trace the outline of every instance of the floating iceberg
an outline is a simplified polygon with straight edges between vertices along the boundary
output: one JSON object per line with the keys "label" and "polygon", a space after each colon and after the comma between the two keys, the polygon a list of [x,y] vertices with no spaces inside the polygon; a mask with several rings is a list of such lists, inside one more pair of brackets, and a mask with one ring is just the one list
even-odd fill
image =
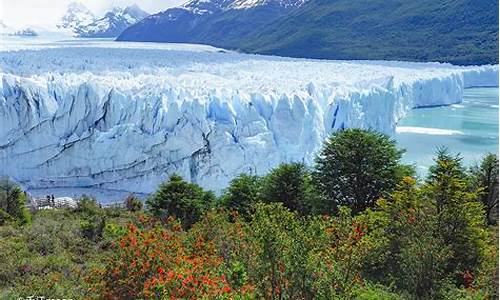
{"label": "floating iceberg", "polygon": [[0,49],[0,175],[9,175],[29,188],[55,188],[86,187],[148,193],[174,172],[209,189],[220,191],[232,178],[241,173],[263,174],[281,162],[299,161],[311,163],[325,138],[333,131],[351,127],[371,128],[393,135],[398,121],[412,108],[426,106],[460,103],[464,88],[471,86],[498,86],[498,66],[459,67],[446,64],[373,61],[325,61],[238,54],[206,46],[102,42],[67,42],[45,44],[19,49]]}

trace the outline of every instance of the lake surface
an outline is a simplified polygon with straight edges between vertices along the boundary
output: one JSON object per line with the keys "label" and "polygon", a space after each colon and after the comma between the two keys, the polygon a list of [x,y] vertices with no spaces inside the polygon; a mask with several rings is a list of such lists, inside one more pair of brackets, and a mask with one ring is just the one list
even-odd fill
{"label": "lake surface", "polygon": [[499,149],[498,127],[499,121],[498,113],[499,97],[499,88],[471,88],[465,90],[463,102],[456,105],[416,109],[410,112],[398,125],[396,136],[398,147],[408,149],[403,158],[404,163],[416,164],[418,175],[425,175],[429,166],[433,164],[433,158],[438,147],[446,147],[453,153],[459,153],[463,160],[464,164],[469,165],[479,161],[488,152],[498,153]]}

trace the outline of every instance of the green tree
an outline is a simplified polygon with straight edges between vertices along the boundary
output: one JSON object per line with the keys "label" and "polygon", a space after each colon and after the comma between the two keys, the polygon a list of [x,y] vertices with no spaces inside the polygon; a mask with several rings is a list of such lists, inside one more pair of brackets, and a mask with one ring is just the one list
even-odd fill
{"label": "green tree", "polygon": [[436,229],[439,235],[451,249],[452,255],[447,266],[447,274],[454,274],[459,283],[465,283],[461,277],[465,273],[474,271],[480,264],[483,258],[487,234],[485,227],[486,222],[482,203],[476,201],[478,195],[476,191],[470,191],[468,185],[468,179],[461,164],[461,158],[450,154],[446,149],[439,149],[435,161],[435,165],[430,168],[430,173],[426,183],[423,188],[427,198],[436,208]]}
{"label": "green tree", "polygon": [[129,194],[125,199],[125,206],[128,211],[134,212],[139,211],[142,209],[143,205],[142,201],[139,198],[132,194]]}
{"label": "green tree", "polygon": [[369,225],[372,236],[376,238],[377,243],[368,256],[364,271],[366,277],[389,286],[394,286],[416,298],[431,299],[447,297],[452,290],[471,289],[475,278],[481,274],[489,255],[491,256],[482,204],[477,201],[477,193],[470,190],[468,179],[462,166],[460,157],[451,155],[444,149],[440,149],[426,181],[420,187],[412,177],[405,177],[395,190],[389,195],[378,200],[375,211],[369,209],[359,215]]}
{"label": "green tree", "polygon": [[0,225],[5,222],[9,220],[10,218],[19,224],[25,224],[30,222],[31,217],[25,205],[26,205],[27,197],[20,187],[13,182],[6,178],[0,180]]}
{"label": "green tree", "polygon": [[86,216],[90,217],[98,215],[101,213],[101,207],[97,200],[93,197],[85,195],[83,195],[78,199],[77,203],[76,212],[80,213]]}
{"label": "green tree", "polygon": [[274,169],[265,177],[263,183],[262,198],[266,203],[281,202],[287,208],[305,215],[311,211],[313,205],[314,195],[312,180],[311,175],[304,164],[300,163],[291,163],[289,164],[282,164]]}
{"label": "green tree", "polygon": [[349,129],[336,132],[327,140],[316,160],[316,169],[314,173],[315,182],[326,198],[323,210],[330,213],[336,211],[339,205],[345,205],[350,207],[353,213],[358,213],[369,207],[373,207],[376,200],[385,194],[392,191],[400,181],[411,169],[399,163],[404,151],[396,148],[395,141],[383,134],[371,130],[355,129]]}
{"label": "green tree", "polygon": [[489,224],[496,224],[498,216],[499,194],[499,161],[497,155],[489,152],[483,159],[480,165],[473,166],[471,169],[472,183],[474,189],[481,189],[479,200],[483,203],[485,210],[487,220]]}
{"label": "green tree", "polygon": [[104,211],[98,201],[92,196],[82,195],[77,202],[77,206],[75,210],[79,215],[81,219],[80,222],[80,232],[83,237],[91,241],[96,242],[102,238],[104,229],[106,225],[106,217]]}
{"label": "green tree", "polygon": [[205,191],[198,185],[184,181],[180,176],[173,174],[167,182],[161,184],[158,190],[152,197],[147,200],[147,204],[150,210],[155,216],[163,218],[168,216],[172,216],[180,220],[185,227],[189,227],[201,218],[204,212],[214,203],[215,197],[213,193]]}
{"label": "green tree", "polygon": [[260,201],[260,192],[262,179],[259,177],[245,174],[241,174],[230,182],[230,184],[221,197],[221,205],[231,210],[235,210],[241,215],[248,219],[253,211],[252,207],[258,202]]}
{"label": "green tree", "polygon": [[381,282],[388,286],[394,285],[400,290],[422,299],[432,298],[437,294],[444,279],[448,275],[445,271],[452,253],[449,246],[439,234],[436,224],[436,208],[431,201],[425,201],[423,191],[416,186],[416,181],[410,177],[405,177],[396,190],[388,197],[379,200],[375,211],[368,210],[359,217],[371,219],[371,223],[375,225],[373,230],[383,230],[377,240],[381,243],[370,254],[368,260],[375,263],[369,263],[366,272],[368,277],[375,281]]}

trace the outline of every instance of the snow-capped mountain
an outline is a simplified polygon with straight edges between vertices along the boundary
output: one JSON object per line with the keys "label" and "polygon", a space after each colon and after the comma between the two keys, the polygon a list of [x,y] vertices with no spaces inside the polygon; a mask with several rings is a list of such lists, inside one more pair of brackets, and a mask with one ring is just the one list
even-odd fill
{"label": "snow-capped mountain", "polygon": [[182,5],[151,16],[125,30],[117,39],[125,41],[179,42],[207,44],[228,49],[236,49],[243,52],[307,58],[378,60],[435,61],[469,65],[486,64],[498,64],[498,0],[460,0],[448,1],[420,0],[417,5],[415,1],[400,0],[192,0]]}
{"label": "snow-capped mountain", "polygon": [[211,14],[226,9],[234,0],[192,0],[185,3],[178,8],[183,9],[198,15]]}
{"label": "snow-capped mountain", "polygon": [[58,26],[58,28],[68,29],[73,31],[77,36],[81,31],[81,29],[95,21],[96,17],[87,7],[80,3],[76,2],[69,3],[69,5],[65,14],[62,18],[61,22]]}
{"label": "snow-capped mountain", "polygon": [[109,12],[107,12],[103,18],[98,19],[84,27],[79,37],[108,38],[118,37],[126,28],[140,21],[148,16],[149,14],[142,10],[137,5],[133,5],[125,8],[126,9],[119,8],[115,8]]}
{"label": "snow-capped mountain", "polygon": [[188,10],[197,14],[214,13],[220,11],[224,11],[236,9],[253,9],[259,7],[271,6],[284,8],[299,7],[309,0],[191,0],[180,6],[180,7]]}
{"label": "snow-capped mountain", "polygon": [[[191,0],[178,7],[178,9],[184,9],[196,15],[213,14],[235,10],[239,10],[246,9],[250,10],[260,8],[289,9],[299,7],[309,0]],[[176,11],[176,8],[172,9]]]}
{"label": "snow-capped mountain", "polygon": [[178,42],[206,43],[223,47],[228,45],[223,42],[219,43],[219,36],[224,36],[228,40],[242,35],[261,26],[265,26],[285,14],[290,12],[308,2],[308,0],[191,0],[178,7],[175,7],[151,16],[126,29],[118,38],[118,40]]}
{"label": "snow-capped mountain", "polygon": [[172,45],[102,42],[90,47],[77,47],[63,43],[38,46],[36,50],[0,51],[0,175],[9,175],[28,188],[100,188],[145,193],[151,192],[171,174],[176,173],[204,187],[218,191],[240,173],[264,174],[281,162],[297,161],[311,163],[325,138],[335,130],[352,127],[369,128],[393,134],[398,120],[414,107],[449,104],[461,101],[465,86],[498,86],[498,66],[459,67],[448,64],[391,62],[327,61],[283,58],[220,52],[213,47],[197,45]]}
{"label": "snow-capped mountain", "polygon": [[256,7],[259,6],[274,5],[286,8],[299,7],[303,5],[304,3],[308,1],[309,0],[234,0],[230,7],[234,9],[251,9]]}
{"label": "snow-capped mountain", "polygon": [[147,17],[149,14],[142,10],[135,4],[131,6],[124,8],[115,7],[101,18],[96,17],[91,11],[81,4],[77,3],[71,3],[66,14],[63,18],[60,27],[61,28],[71,29],[77,37],[92,38],[113,38],[119,35],[128,27]]}

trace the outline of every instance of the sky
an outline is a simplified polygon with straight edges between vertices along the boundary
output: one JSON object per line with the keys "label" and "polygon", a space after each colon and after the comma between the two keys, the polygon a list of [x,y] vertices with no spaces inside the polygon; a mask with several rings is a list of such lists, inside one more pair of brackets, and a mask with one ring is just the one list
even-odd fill
{"label": "sky", "polygon": [[[50,27],[56,24],[65,12],[68,4],[76,1],[72,0],[0,0],[0,19],[7,25],[13,27],[33,26]],[[136,3],[144,10],[150,13],[155,13],[186,2],[186,0],[80,0],[78,1],[88,7],[92,12],[98,16],[103,15],[105,11],[114,6],[126,6]]]}

